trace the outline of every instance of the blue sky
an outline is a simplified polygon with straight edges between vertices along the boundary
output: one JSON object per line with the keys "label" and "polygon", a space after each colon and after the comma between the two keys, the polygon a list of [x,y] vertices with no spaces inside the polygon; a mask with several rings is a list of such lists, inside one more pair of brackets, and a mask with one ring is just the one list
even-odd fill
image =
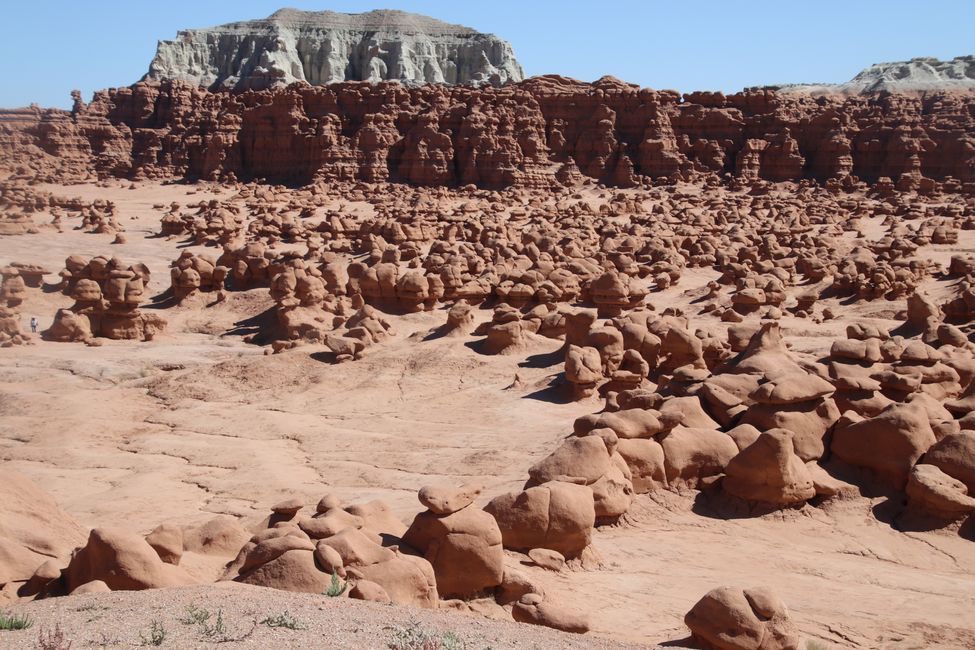
{"label": "blue sky", "polygon": [[746,86],[791,82],[843,82],[871,63],[929,56],[944,58],[975,53],[975,0],[844,0],[788,1],[703,0],[568,2],[536,0],[476,2],[469,0],[378,0],[374,3],[340,0],[72,0],[3,0],[0,17],[0,107],[29,105],[69,107],[71,88],[81,89],[86,100],[95,89],[132,84],[146,72],[158,40],[172,39],[179,28],[200,27],[266,16],[285,5],[303,9],[357,12],[378,8],[392,8],[421,13],[496,34],[511,42],[528,75],[556,73],[590,81],[608,73],[633,83],[660,89],[737,91]]}

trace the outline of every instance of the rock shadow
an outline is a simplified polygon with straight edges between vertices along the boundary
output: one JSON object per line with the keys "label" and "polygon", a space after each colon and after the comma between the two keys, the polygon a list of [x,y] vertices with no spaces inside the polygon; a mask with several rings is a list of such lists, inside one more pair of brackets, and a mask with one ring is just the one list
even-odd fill
{"label": "rock shadow", "polygon": [[530,399],[555,404],[568,404],[573,402],[572,388],[571,384],[564,379],[564,373],[559,373],[552,376],[548,383],[545,387],[528,394],[523,397],[523,399]]}
{"label": "rock shadow", "polygon": [[714,484],[704,488],[696,495],[691,510],[697,515],[712,519],[724,520],[745,519],[760,517],[777,511],[790,509],[790,506],[779,506],[772,504],[750,502],[728,494],[722,490],[719,481]]}
{"label": "rock shadow", "polygon": [[337,354],[331,351],[320,351],[309,354],[310,358],[319,362],[331,365],[337,363]]}
{"label": "rock shadow", "polygon": [[263,312],[254,316],[235,322],[234,327],[227,332],[227,335],[234,336],[250,336],[254,337],[252,342],[261,345],[274,340],[272,332],[277,329],[277,320],[276,307],[271,307]]}
{"label": "rock shadow", "polygon": [[524,368],[534,368],[538,369],[551,367],[564,362],[565,358],[565,353],[562,347],[549,353],[541,353],[528,356],[525,360],[519,363],[518,366]]}

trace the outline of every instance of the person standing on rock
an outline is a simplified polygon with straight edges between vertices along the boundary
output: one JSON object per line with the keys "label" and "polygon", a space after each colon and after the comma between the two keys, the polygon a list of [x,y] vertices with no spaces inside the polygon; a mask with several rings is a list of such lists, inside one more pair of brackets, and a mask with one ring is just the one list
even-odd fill
{"label": "person standing on rock", "polygon": [[30,325],[32,333],[36,333],[38,324],[37,318],[32,316],[30,320]]}

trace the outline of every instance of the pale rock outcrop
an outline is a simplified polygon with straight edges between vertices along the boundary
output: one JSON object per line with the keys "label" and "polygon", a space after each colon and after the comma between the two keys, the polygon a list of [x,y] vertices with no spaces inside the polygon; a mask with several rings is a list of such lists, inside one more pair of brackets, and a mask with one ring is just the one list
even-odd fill
{"label": "pale rock outcrop", "polygon": [[789,84],[775,88],[779,93],[807,93],[815,95],[828,94],[863,94],[868,93],[938,91],[957,90],[961,91],[975,89],[975,55],[957,57],[944,61],[931,57],[918,57],[907,61],[876,63],[864,69],[849,81],[841,84]]}
{"label": "pale rock outcrop", "polygon": [[393,10],[378,10],[354,15],[327,11],[316,12],[282,9],[265,19],[237,22],[204,29],[181,30],[176,40],[161,42],[144,80],[182,80],[213,90],[225,88],[258,90],[302,81],[315,85],[346,81],[398,81],[410,83],[486,84],[499,85],[523,80],[524,74],[509,44],[495,36],[419,15]]}

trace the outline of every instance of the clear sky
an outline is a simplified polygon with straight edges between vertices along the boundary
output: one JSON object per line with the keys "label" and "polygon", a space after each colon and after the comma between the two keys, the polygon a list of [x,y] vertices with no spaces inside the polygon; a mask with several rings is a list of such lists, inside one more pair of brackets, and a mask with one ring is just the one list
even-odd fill
{"label": "clear sky", "polygon": [[0,106],[70,106],[70,89],[81,89],[86,101],[95,89],[133,84],[147,71],[158,40],[174,39],[177,30],[267,16],[285,5],[303,9],[360,12],[383,7],[415,12],[498,35],[511,42],[528,75],[556,73],[588,81],[610,74],[630,82],[659,89],[736,91],[747,86],[792,82],[844,82],[872,63],[926,56],[945,58],[975,53],[975,0],[609,0],[580,2],[547,0],[373,0],[369,2],[347,0],[5,0],[0,3]]}

